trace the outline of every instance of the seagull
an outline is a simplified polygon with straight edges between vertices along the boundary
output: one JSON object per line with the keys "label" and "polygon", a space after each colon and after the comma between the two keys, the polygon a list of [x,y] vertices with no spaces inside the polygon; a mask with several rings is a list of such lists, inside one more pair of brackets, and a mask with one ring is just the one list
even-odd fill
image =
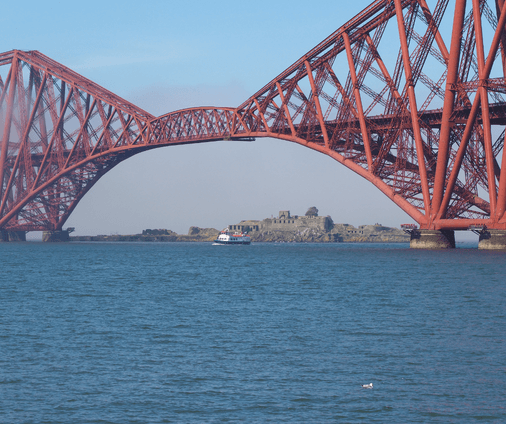
{"label": "seagull", "polygon": [[368,383],[370,384],[363,384],[362,387],[368,389],[373,389],[373,383]]}

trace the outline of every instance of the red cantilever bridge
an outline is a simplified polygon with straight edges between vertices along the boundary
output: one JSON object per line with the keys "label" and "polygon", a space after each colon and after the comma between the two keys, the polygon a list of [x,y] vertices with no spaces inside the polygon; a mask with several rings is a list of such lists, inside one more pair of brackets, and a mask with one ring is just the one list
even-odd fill
{"label": "red cantilever bridge", "polygon": [[429,5],[425,0],[377,0],[345,24],[238,107],[222,108],[191,108],[156,117],[126,101],[37,51],[12,51],[0,54],[0,229],[3,233],[21,231],[59,231],[80,200],[103,175],[123,160],[149,149],[179,144],[272,137],[295,142],[330,156],[371,182],[417,222],[421,230],[447,231],[472,228],[506,231],[506,172],[502,172],[501,165],[506,164],[504,144],[506,120],[506,8],[503,0],[459,0],[450,5],[448,0],[440,0]]}

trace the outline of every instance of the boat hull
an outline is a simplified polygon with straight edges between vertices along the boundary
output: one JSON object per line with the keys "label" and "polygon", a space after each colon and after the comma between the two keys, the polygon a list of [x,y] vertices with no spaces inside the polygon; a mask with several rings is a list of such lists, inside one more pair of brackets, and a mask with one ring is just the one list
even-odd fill
{"label": "boat hull", "polygon": [[243,245],[250,245],[251,243],[251,241],[233,240],[222,240],[216,239],[215,238],[214,243],[219,244],[226,244]]}

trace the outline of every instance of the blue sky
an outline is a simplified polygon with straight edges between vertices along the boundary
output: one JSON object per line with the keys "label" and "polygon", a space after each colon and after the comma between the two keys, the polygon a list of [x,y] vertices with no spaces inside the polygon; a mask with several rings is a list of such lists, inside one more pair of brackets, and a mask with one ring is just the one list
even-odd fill
{"label": "blue sky", "polygon": [[[369,4],[369,1],[341,2],[262,1],[248,2],[226,1],[148,1],[28,2],[11,2],[2,6],[0,50],[37,50],[156,115],[191,106],[237,106]],[[292,143],[273,139],[258,139],[251,143],[226,141],[186,146],[168,147],[140,154],[122,163],[100,180],[81,202],[67,222],[67,226],[75,226],[78,234],[133,234],[148,228],[166,228],[185,234],[191,225],[220,229],[243,219],[263,219],[286,209],[295,214],[304,214],[309,206],[316,206],[322,215],[331,215],[334,221],[356,225],[379,223],[394,226],[413,221],[372,185],[328,157]]]}

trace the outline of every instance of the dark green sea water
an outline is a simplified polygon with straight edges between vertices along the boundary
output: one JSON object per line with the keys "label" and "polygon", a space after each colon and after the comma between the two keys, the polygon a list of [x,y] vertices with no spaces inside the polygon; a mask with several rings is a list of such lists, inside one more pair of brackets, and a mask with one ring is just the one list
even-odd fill
{"label": "dark green sea water", "polygon": [[[411,251],[404,245],[314,244],[254,244],[250,246],[217,246],[195,243],[70,243],[64,244],[0,243],[0,423],[140,423],[195,422],[302,423],[345,422],[418,423],[506,422],[506,254],[466,249],[447,251]],[[360,387],[373,382],[373,390]]]}

